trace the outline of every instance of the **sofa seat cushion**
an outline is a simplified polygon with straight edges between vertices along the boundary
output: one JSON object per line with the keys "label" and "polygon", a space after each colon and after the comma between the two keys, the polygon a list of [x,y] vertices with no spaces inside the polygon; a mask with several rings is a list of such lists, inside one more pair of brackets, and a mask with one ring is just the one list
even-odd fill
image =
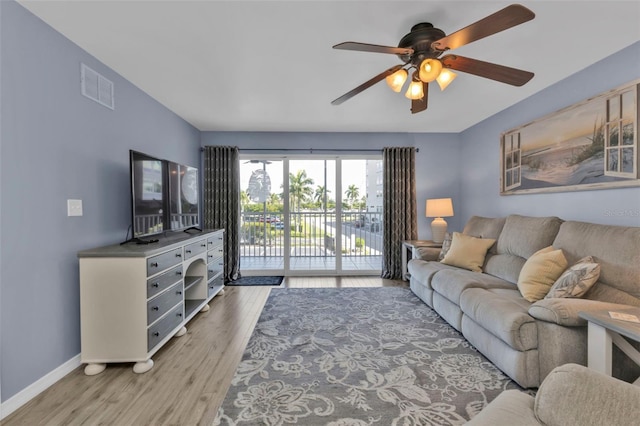
{"label": "sofa seat cushion", "polygon": [[535,319],[527,313],[531,304],[522,298],[517,288],[508,289],[492,288],[494,289],[468,288],[460,295],[460,306],[465,315],[507,344],[518,351],[527,351],[538,347],[537,328]]}
{"label": "sofa seat cushion", "polygon": [[496,277],[489,275],[457,268],[455,269],[449,269],[438,271],[431,279],[431,287],[438,293],[457,305],[460,305],[460,296],[465,289],[470,288],[508,288],[506,289],[516,288],[515,285]]}
{"label": "sofa seat cushion", "polygon": [[425,285],[428,289],[432,289],[431,282],[432,276],[438,271],[446,269],[457,269],[457,268],[434,261],[426,261],[418,259],[413,259],[408,262],[407,267],[408,272],[410,273],[413,280]]}

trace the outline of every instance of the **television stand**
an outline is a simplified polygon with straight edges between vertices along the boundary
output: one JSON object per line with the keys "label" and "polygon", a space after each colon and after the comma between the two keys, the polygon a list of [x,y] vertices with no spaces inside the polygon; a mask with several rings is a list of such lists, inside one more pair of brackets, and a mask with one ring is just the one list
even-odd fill
{"label": "television stand", "polygon": [[209,303],[217,295],[224,294],[224,230],[204,230],[199,234],[186,234],[177,232],[167,236],[162,236],[157,244],[116,244],[78,252],[80,272],[81,362],[86,364],[85,375],[93,375],[101,373],[109,363],[134,363],[133,368],[134,373],[143,373],[153,368],[153,357],[170,339],[184,335],[187,331],[187,323],[199,313],[209,311]]}

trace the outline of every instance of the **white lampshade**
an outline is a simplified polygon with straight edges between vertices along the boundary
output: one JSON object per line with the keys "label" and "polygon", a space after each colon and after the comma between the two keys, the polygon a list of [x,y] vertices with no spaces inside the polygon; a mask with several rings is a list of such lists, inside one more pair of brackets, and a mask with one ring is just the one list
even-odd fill
{"label": "white lampshade", "polygon": [[435,217],[431,224],[432,236],[432,241],[439,243],[443,242],[447,229],[447,224],[443,217],[450,217],[454,215],[451,198],[443,198],[439,199],[428,199],[426,202],[426,217]]}
{"label": "white lampshade", "polygon": [[452,202],[451,198],[442,198],[440,199],[428,199],[426,202],[426,217],[450,217],[454,215],[453,209]]}

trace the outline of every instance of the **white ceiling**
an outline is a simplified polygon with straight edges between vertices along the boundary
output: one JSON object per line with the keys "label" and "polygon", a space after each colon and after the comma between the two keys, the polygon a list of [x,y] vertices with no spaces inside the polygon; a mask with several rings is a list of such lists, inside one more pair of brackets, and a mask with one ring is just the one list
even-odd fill
{"label": "white ceiling", "polygon": [[331,106],[330,101],[401,61],[393,55],[334,50],[332,46],[345,40],[394,46],[417,22],[430,22],[448,34],[466,26],[510,4],[499,1],[266,1],[93,1],[42,1],[20,0],[22,5],[151,96],[200,130],[256,131],[385,132],[459,132],[640,39],[640,1],[526,1],[521,3],[537,14],[534,20],[452,51],[470,57],[535,72],[535,77],[523,87],[515,87],[463,73],[442,93],[436,85],[431,85],[428,110],[414,115],[409,113],[410,101],[381,82],[339,106]]}

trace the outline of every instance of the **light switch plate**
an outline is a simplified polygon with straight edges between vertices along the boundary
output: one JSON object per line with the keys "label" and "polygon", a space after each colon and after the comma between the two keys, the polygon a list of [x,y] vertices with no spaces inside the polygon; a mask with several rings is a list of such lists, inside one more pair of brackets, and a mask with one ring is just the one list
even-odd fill
{"label": "light switch plate", "polygon": [[76,199],[68,199],[67,202],[67,210],[68,216],[82,216],[83,214],[82,200]]}

